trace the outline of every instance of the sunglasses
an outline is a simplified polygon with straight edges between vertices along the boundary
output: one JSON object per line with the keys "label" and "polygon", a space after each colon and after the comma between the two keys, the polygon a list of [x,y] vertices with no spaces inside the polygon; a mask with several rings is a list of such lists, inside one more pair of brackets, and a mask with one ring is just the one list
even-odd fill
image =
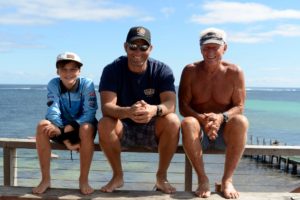
{"label": "sunglasses", "polygon": [[139,45],[135,44],[127,43],[130,50],[135,51],[138,49],[139,49],[139,50],[144,52],[148,50],[149,46],[150,45],[145,44],[143,45]]}

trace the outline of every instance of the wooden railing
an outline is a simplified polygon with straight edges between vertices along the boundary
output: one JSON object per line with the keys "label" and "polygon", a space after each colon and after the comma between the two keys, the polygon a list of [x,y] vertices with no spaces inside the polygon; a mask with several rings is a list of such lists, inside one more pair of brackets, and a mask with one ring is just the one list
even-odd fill
{"label": "wooden railing", "polygon": [[[16,149],[35,149],[36,147],[35,141],[30,139],[3,138],[0,138],[0,147],[3,148],[3,176],[4,186],[15,186],[16,169],[17,158],[16,155]],[[250,145],[246,145],[244,155],[258,155],[281,156],[300,156],[300,146],[284,146]],[[192,167],[187,157],[185,155],[185,170],[184,187],[185,191],[192,191]],[[148,153],[158,152],[156,149],[152,150],[147,149],[143,148],[131,148],[123,150],[123,152]],[[55,143],[51,143],[52,150],[67,150],[65,146],[60,144]],[[225,152],[223,151],[211,149],[204,151],[205,154],[222,154]],[[184,150],[182,146],[178,146],[176,153],[180,154],[184,154]],[[95,151],[102,151],[98,144],[95,144]]]}

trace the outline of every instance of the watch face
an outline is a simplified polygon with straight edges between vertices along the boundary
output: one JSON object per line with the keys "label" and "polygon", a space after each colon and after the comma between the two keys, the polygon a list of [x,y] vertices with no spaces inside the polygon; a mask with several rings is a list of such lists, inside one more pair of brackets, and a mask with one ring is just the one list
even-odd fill
{"label": "watch face", "polygon": [[162,114],[162,110],[161,106],[157,105],[157,111],[156,115],[159,116],[163,115]]}
{"label": "watch face", "polygon": [[222,113],[223,117],[223,120],[225,123],[228,122],[229,118],[227,113]]}

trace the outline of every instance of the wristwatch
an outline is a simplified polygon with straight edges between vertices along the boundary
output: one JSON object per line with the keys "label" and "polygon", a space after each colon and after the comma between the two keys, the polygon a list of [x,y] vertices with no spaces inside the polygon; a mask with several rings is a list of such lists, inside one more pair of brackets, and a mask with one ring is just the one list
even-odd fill
{"label": "wristwatch", "polygon": [[224,112],[222,113],[223,117],[223,123],[227,123],[229,119],[228,113],[226,112]]}
{"label": "wristwatch", "polygon": [[157,105],[157,109],[156,116],[162,116],[162,109],[160,105]]}

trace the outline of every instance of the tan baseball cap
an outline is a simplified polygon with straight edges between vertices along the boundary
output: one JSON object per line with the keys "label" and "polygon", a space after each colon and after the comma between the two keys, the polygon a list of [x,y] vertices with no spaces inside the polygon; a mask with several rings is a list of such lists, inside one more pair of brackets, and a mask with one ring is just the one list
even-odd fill
{"label": "tan baseball cap", "polygon": [[84,64],[81,61],[80,57],[75,53],[71,52],[65,52],[63,53],[62,53],[57,56],[56,62],[56,66],[57,68],[57,64],[59,61],[66,60],[74,61],[78,63],[79,63],[79,67],[80,67]]}

